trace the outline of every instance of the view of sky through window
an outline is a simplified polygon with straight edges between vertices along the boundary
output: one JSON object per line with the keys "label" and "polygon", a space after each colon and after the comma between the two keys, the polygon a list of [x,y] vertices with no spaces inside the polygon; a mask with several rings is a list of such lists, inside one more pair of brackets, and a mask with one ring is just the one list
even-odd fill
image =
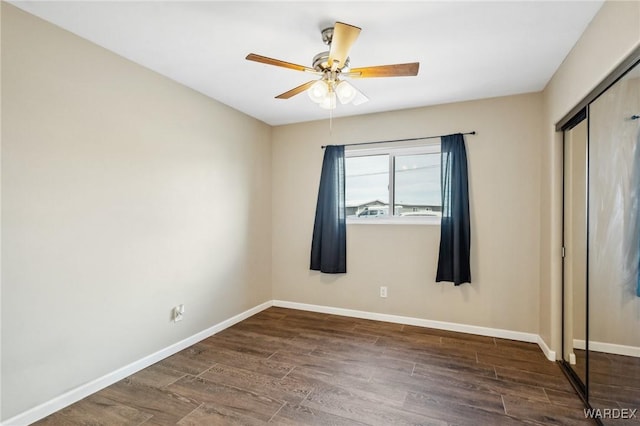
{"label": "view of sky through window", "polygon": [[346,178],[346,199],[348,204],[362,204],[373,201],[378,200],[384,203],[389,203],[389,193],[388,189],[389,179],[389,155],[372,155],[374,156],[352,157],[346,158],[345,172]]}
{"label": "view of sky through window", "polygon": [[440,153],[434,154],[425,154],[396,156],[395,161],[395,204],[403,204],[432,205],[434,206],[441,205],[440,180]]}

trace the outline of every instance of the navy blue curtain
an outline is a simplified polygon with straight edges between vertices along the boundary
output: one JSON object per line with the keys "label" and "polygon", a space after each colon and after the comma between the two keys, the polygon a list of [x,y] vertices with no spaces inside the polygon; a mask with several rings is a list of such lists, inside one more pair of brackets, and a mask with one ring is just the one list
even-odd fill
{"label": "navy blue curtain", "polygon": [[311,251],[311,264],[310,269],[320,271],[324,273],[346,273],[346,220],[345,197],[345,165],[344,146],[329,145],[325,149],[319,189],[317,203]]}
{"label": "navy blue curtain", "polygon": [[470,262],[470,226],[467,160],[463,134],[454,134],[441,137],[441,182],[442,204],[441,234],[436,282],[446,281],[453,282],[456,286],[465,283],[471,283]]}

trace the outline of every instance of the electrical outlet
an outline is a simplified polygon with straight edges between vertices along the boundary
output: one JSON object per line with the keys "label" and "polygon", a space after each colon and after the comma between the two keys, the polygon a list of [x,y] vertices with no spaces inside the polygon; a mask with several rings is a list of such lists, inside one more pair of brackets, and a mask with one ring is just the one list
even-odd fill
{"label": "electrical outlet", "polygon": [[177,322],[182,320],[184,315],[184,306],[185,305],[181,304],[173,308],[173,322]]}
{"label": "electrical outlet", "polygon": [[387,287],[385,286],[381,286],[380,289],[380,297],[382,298],[386,298],[387,296]]}

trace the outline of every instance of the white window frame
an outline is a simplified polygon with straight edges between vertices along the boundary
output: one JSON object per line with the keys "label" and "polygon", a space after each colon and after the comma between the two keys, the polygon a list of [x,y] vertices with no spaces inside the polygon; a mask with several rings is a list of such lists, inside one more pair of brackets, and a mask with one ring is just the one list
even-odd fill
{"label": "white window frame", "polygon": [[436,216],[412,217],[394,215],[391,206],[395,206],[395,184],[394,180],[395,176],[395,157],[399,156],[423,154],[441,154],[441,143],[439,141],[419,145],[394,147],[367,147],[361,146],[345,147],[345,158],[381,155],[389,155],[389,207],[391,214],[381,217],[370,218],[356,217],[347,217],[346,222],[349,225],[376,225],[380,224],[403,225],[441,225],[441,218]]}

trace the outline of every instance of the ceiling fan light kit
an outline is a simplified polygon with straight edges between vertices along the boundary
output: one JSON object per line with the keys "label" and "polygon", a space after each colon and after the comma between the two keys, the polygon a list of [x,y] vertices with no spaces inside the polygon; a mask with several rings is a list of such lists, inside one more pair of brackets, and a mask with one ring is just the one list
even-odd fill
{"label": "ceiling fan light kit", "polygon": [[[355,100],[359,92],[355,87],[346,81],[342,81],[337,79],[324,79],[324,78],[315,82],[307,89],[307,93],[310,99],[324,109],[335,109],[336,105],[336,97],[342,105],[347,104]],[[365,96],[360,93],[364,101],[369,100]]]}
{"label": "ceiling fan light kit", "polygon": [[336,21],[335,27],[326,28],[321,32],[323,42],[330,46],[330,50],[316,54],[313,59],[311,68],[251,53],[245,58],[248,60],[314,74],[320,76],[320,80],[312,80],[277,96],[276,99],[288,99],[300,93],[306,91],[310,99],[324,109],[330,110],[335,109],[338,101],[343,105],[348,104],[359,105],[368,101],[367,97],[355,87],[340,77],[355,78],[364,78],[410,76],[418,75],[419,63],[411,63],[375,66],[349,69],[350,64],[349,51],[362,30],[358,27]]}

